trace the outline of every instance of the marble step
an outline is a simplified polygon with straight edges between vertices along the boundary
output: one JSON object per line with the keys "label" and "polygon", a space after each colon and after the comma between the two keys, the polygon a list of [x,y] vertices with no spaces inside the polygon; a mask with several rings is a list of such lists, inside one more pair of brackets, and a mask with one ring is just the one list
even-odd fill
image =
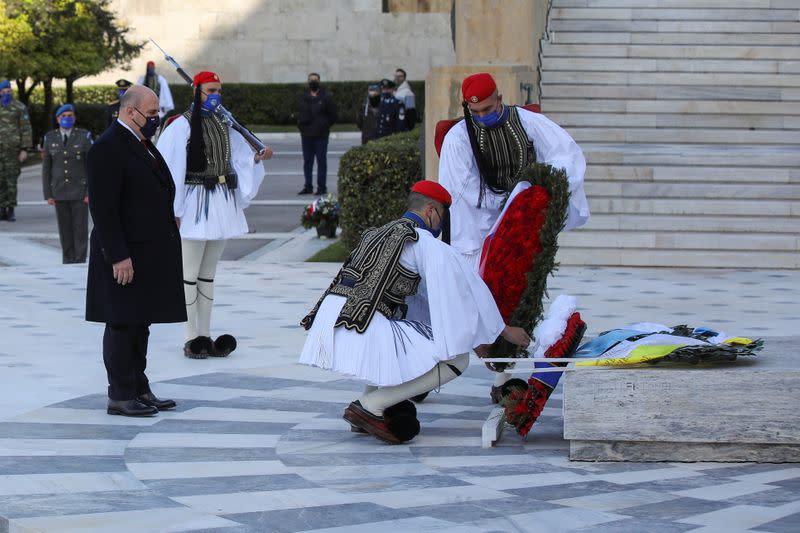
{"label": "marble step", "polygon": [[604,198],[618,199],[622,198],[659,200],[664,199],[681,199],[694,200],[698,199],[741,200],[749,202],[753,200],[776,200],[780,201],[790,199],[800,201],[800,184],[760,184],[738,183],[731,184],[725,183],[671,183],[662,181],[645,183],[635,182],[617,182],[587,180],[585,184],[585,190],[587,197],[595,199]]}
{"label": "marble step", "polygon": [[797,234],[798,217],[716,216],[707,216],[695,215],[691,216],[673,215],[626,214],[592,213],[587,229],[595,230],[630,230],[634,228],[639,231],[662,231],[666,228],[678,232],[744,233],[756,233]]}
{"label": "marble step", "polygon": [[730,251],[746,249],[756,251],[800,252],[800,236],[789,234],[778,234],[745,232],[741,233],[661,231],[643,231],[622,229],[617,231],[593,230],[591,224],[579,231],[568,231],[559,235],[559,245],[589,249],[598,248],[620,248],[674,250],[717,250]]}
{"label": "marble step", "polygon": [[800,217],[800,199],[788,200],[728,199],[642,198],[618,198],[588,197],[591,212],[599,214],[637,214],[703,216],[757,216]]}
{"label": "marble step", "polygon": [[739,247],[733,250],[708,250],[698,249],[692,250],[656,249],[595,248],[573,247],[561,245],[555,259],[562,265],[653,267],[720,268],[753,268],[796,269],[800,268],[800,254],[793,251],[753,251]]}
{"label": "marble step", "polygon": [[543,83],[541,89],[541,98],[595,98],[618,99],[698,100],[741,100],[764,101],[795,101],[800,100],[800,88],[762,87],[709,86],[683,86],[679,85],[669,86],[622,85],[560,84]]}
{"label": "marble step", "polygon": [[800,33],[800,23],[796,22],[774,21],[708,21],[686,20],[575,20],[551,18],[548,28],[552,32],[593,32],[668,33],[733,33],[737,34],[748,33],[780,33],[795,34]]}
{"label": "marble step", "polygon": [[764,168],[762,172],[767,173],[771,171],[770,167],[784,168],[800,165],[800,154],[795,146],[784,145],[777,147],[762,145],[755,147],[740,145],[734,148],[729,145],[722,145],[726,150],[704,150],[702,145],[672,145],[646,144],[640,146],[653,147],[653,151],[629,149],[630,145],[621,144],[612,148],[605,143],[582,142],[581,146],[588,162],[596,165],[677,166],[692,165],[718,167],[722,166],[735,167],[747,167],[757,163],[762,164]]}
{"label": "marble step", "polygon": [[678,46],[670,44],[666,45],[612,44],[561,44],[543,43],[542,54],[546,57],[618,57],[641,58],[709,59],[739,59],[756,60],[767,59],[790,60],[800,60],[800,49],[796,46],[735,46],[722,42],[711,45]]}
{"label": "marble step", "polygon": [[568,131],[577,142],[611,142],[662,143],[686,143],[751,144],[783,144],[795,146],[800,152],[800,135],[797,131],[770,130],[722,129],[668,128],[640,128],[568,127]]}
{"label": "marble step", "polygon": [[598,7],[584,8],[562,7],[553,7],[550,12],[551,20],[579,20],[602,21],[616,20],[627,21],[677,21],[685,20],[692,21],[742,21],[746,22],[761,21],[785,21],[794,22],[798,21],[798,9],[785,9],[769,8],[765,9],[741,8],[734,3],[726,7],[710,9],[696,8],[685,9],[677,8],[632,8],[614,7],[604,8]]}
{"label": "marble step", "polygon": [[800,117],[788,117],[780,115],[721,115],[651,114],[601,113],[591,113],[545,112],[546,116],[564,128],[599,126],[620,127],[678,128],[691,126],[699,128],[717,128],[795,130],[800,129]]}
{"label": "marble step", "polygon": [[556,57],[542,56],[542,73],[562,70],[591,72],[595,71],[644,72],[729,73],[795,74],[800,73],[800,61],[782,60],[715,59],[674,59],[612,58]]}
{"label": "marble step", "polygon": [[669,32],[582,32],[550,31],[549,36],[549,41],[543,39],[542,44],[548,43],[559,44],[629,44],[652,45],[722,45],[787,46],[800,45],[800,34],[782,33],[703,33]]}
{"label": "marble step", "polygon": [[796,167],[785,168],[742,166],[737,167],[729,166],[627,166],[596,164],[591,163],[594,153],[584,148],[590,162],[585,175],[585,181],[657,183],[689,183],[714,184],[718,183],[731,184],[741,183],[748,184],[800,184],[800,168]]}
{"label": "marble step", "polygon": [[795,102],[774,102],[693,100],[621,100],[578,98],[569,99],[563,98],[548,98],[542,100],[541,106],[544,113],[563,112],[630,113],[646,113],[691,114],[711,114],[715,115],[726,114],[737,114],[800,115],[800,106]]}
{"label": "marble step", "polygon": [[685,86],[689,85],[743,87],[779,87],[796,88],[800,87],[800,75],[784,73],[780,74],[734,73],[713,72],[693,73],[627,72],[613,71],[609,72],[568,70],[558,71],[543,70],[542,75],[542,84],[570,84],[574,85],[589,84],[599,84],[629,86]]}
{"label": "marble step", "polygon": [[552,6],[559,8],[575,7],[580,8],[699,8],[729,8],[733,6],[740,8],[756,8],[760,9],[775,8],[797,8],[796,0],[736,0],[735,5],[729,0],[553,0]]}

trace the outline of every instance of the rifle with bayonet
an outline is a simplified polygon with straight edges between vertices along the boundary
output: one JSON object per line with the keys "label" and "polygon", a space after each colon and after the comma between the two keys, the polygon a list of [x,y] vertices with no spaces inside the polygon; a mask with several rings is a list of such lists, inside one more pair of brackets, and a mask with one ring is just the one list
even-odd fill
{"label": "rifle with bayonet", "polygon": [[[266,146],[250,130],[243,126],[235,119],[231,113],[220,104],[215,108],[214,112],[220,119],[242,135],[251,147],[259,154],[266,150]],[[162,48],[150,37],[150,40],[164,55],[165,60],[171,64],[175,68],[177,73],[191,86],[193,85],[192,77],[188,75],[175,59]]]}

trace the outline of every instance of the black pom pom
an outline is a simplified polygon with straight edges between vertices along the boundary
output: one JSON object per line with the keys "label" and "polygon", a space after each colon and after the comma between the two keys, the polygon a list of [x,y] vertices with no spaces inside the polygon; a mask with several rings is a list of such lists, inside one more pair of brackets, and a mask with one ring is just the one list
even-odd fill
{"label": "black pom pom", "polygon": [[412,402],[408,400],[403,401],[385,409],[383,414],[386,419],[402,414],[408,415],[416,417],[417,413],[416,407]]}
{"label": "black pom pom", "polygon": [[217,338],[214,342],[214,355],[219,357],[223,357],[228,355],[236,349],[237,345],[236,338],[229,334],[223,334]]}
{"label": "black pom pom", "polygon": [[189,346],[190,351],[195,354],[209,355],[213,352],[214,346],[212,340],[208,337],[200,336],[190,341]]}
{"label": "black pom pom", "polygon": [[506,396],[516,389],[527,390],[528,386],[527,382],[521,379],[517,378],[513,378],[508,381],[502,385],[502,396]]}
{"label": "black pom pom", "polygon": [[402,413],[389,417],[386,416],[386,411],[384,414],[386,425],[390,432],[398,438],[401,442],[405,442],[414,438],[420,431],[420,424],[416,417],[412,415]]}

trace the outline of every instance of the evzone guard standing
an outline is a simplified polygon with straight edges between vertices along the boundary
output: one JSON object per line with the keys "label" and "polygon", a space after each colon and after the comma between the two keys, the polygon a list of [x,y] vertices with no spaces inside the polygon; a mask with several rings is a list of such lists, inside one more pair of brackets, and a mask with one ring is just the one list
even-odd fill
{"label": "evzone guard standing", "polygon": [[266,172],[261,162],[273,156],[270,148],[255,154],[242,135],[223,122],[214,111],[222,102],[222,85],[219,77],[215,72],[203,71],[193,77],[194,102],[187,111],[168,124],[159,138],[157,145],[171,171],[177,190],[174,206],[175,216],[179,218],[182,243],[185,300],[188,319],[186,326],[184,353],[187,357],[199,359],[210,356],[225,357],[236,348],[236,340],[231,334],[225,334],[212,341],[210,333],[216,269],[227,240],[249,233],[244,211],[257,194]]}
{"label": "evzone guard standing", "polygon": [[512,343],[526,347],[531,339],[523,329],[505,325],[490,291],[476,273],[454,249],[437,239],[445,212],[451,201],[449,193],[434,181],[421,181],[414,185],[409,196],[408,211],[400,218],[381,227],[366,230],[348,259],[316,306],[300,323],[309,331],[299,362],[336,371],[367,383],[364,394],[345,409],[344,416],[354,432],[366,432],[386,442],[399,443],[412,439],[419,431],[416,409],[408,399],[434,389],[460,375],[469,364],[469,350],[481,352],[501,335]]}

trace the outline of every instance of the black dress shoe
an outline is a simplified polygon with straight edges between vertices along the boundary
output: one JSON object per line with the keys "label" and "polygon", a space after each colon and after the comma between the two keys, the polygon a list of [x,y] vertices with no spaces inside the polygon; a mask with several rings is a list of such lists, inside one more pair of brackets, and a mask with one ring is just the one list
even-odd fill
{"label": "black dress shoe", "polygon": [[158,409],[152,406],[146,405],[135,399],[131,400],[113,400],[109,399],[107,406],[107,413],[111,415],[132,416],[150,416],[158,413]]}
{"label": "black dress shoe", "polygon": [[6,215],[6,219],[10,222],[12,222],[16,221],[15,213],[13,207],[8,207],[7,210]]}
{"label": "black dress shoe", "polygon": [[328,193],[326,188],[318,188],[314,193],[314,195],[320,196],[327,195]]}
{"label": "black dress shoe", "polygon": [[300,191],[299,190],[298,195],[308,195],[313,193],[313,189],[310,187],[305,187]]}
{"label": "black dress shoe", "polygon": [[152,392],[150,393],[143,394],[138,397],[139,401],[145,405],[157,408],[159,412],[160,411],[172,409],[176,407],[176,401],[169,399],[164,400],[157,398]]}

